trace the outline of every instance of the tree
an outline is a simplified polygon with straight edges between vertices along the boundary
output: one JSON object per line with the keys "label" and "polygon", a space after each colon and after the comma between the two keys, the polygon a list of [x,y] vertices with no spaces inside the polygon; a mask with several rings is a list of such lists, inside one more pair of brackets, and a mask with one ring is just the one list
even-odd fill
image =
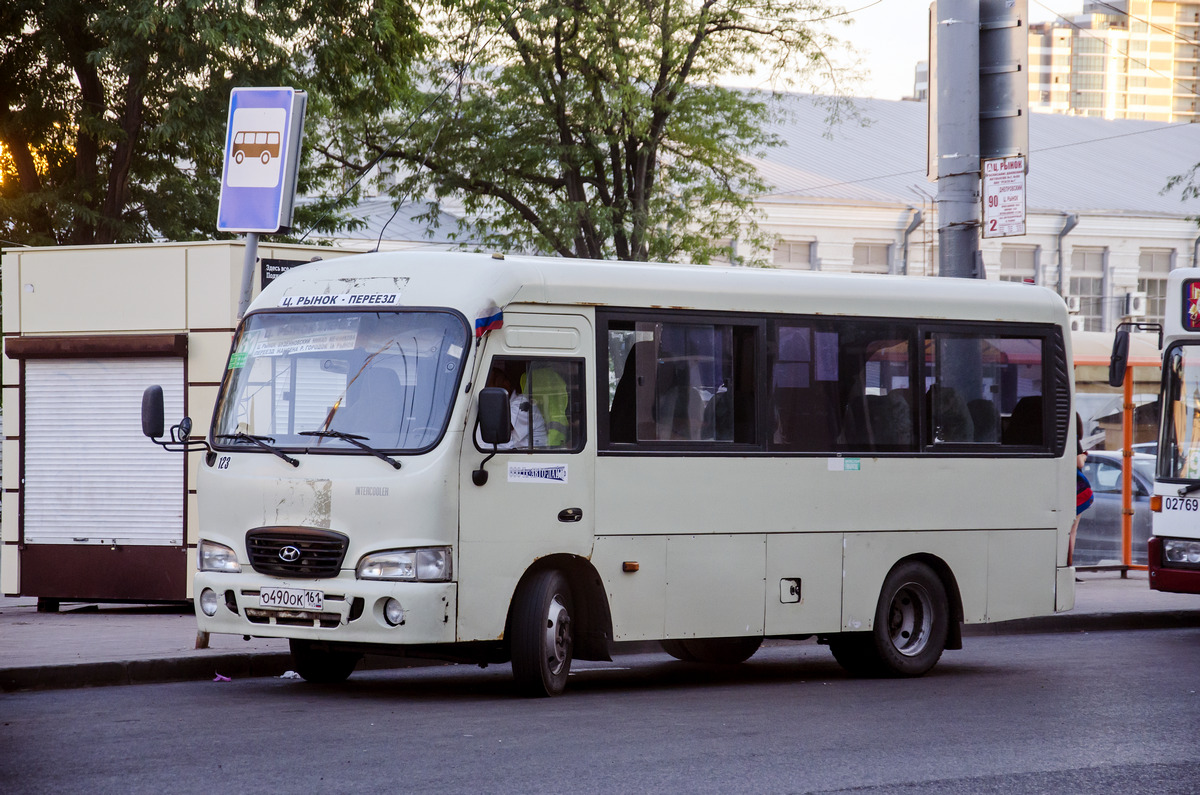
{"label": "tree", "polygon": [[718,86],[717,81],[762,69],[831,75],[829,52],[837,44],[822,22],[834,16],[820,0],[683,0],[539,0],[522,4],[489,0],[443,1],[442,14],[427,20],[440,47],[426,63],[425,89],[407,103],[413,113],[377,133],[367,152],[402,165],[397,197],[432,197],[434,211],[445,198],[462,200],[471,234],[489,248],[534,250],[576,257],[710,261],[739,237],[745,251],[765,242],[750,216],[753,196],[764,188],[747,156],[777,143],[763,125],[770,117],[769,96]]}
{"label": "tree", "polygon": [[[289,85],[309,92],[307,139],[336,119],[368,117],[391,108],[408,76],[407,66],[423,47],[419,20],[406,0],[5,0],[0,13],[0,239],[27,244],[82,244],[213,237],[230,88],[237,86]],[[343,177],[341,168],[310,161],[301,174],[300,192],[319,192]],[[311,219],[329,211],[330,202],[307,210]]]}

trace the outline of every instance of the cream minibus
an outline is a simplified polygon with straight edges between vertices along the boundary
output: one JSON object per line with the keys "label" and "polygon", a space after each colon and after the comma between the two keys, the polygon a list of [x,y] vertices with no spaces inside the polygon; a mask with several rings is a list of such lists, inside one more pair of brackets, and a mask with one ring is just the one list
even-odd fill
{"label": "cream minibus", "polygon": [[[199,535],[194,594],[200,631],[289,639],[296,670],[308,681],[341,682],[367,652],[488,663],[510,662],[519,690],[532,696],[561,693],[573,659],[608,660],[614,641],[656,641],[683,662],[737,663],[753,655],[764,638],[818,638],[848,671],[861,675],[921,676],[961,640],[961,625],[1054,613],[1074,606],[1074,575],[1065,561],[1074,507],[1075,448],[1067,309],[1060,297],[1041,287],[986,282],[448,253],[371,253],[297,267],[262,290],[236,332],[207,437],[193,440],[185,418],[160,445],[206,450],[198,475]],[[152,386],[143,400],[144,431],[163,437],[162,407]]]}

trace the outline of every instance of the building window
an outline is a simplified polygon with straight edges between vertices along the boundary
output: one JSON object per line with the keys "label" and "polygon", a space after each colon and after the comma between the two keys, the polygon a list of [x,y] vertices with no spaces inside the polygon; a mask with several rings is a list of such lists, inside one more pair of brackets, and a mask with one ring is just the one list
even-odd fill
{"label": "building window", "polygon": [[1146,293],[1146,321],[1163,323],[1165,317],[1166,291],[1167,276],[1171,268],[1175,253],[1173,249],[1144,249],[1140,252],[1137,291]]}
{"label": "building window", "polygon": [[1069,294],[1078,297],[1080,302],[1079,316],[1084,319],[1086,331],[1104,331],[1104,265],[1106,253],[1104,249],[1076,249],[1072,251]]}
{"label": "building window", "polygon": [[1000,281],[1036,283],[1039,247],[1033,246],[1004,245],[1001,250]]}
{"label": "building window", "polygon": [[815,247],[815,242],[806,242],[780,241],[774,251],[774,264],[776,268],[809,270],[813,268],[813,254]]}
{"label": "building window", "polygon": [[855,243],[853,249],[853,260],[851,271],[855,273],[890,273],[891,245],[883,243]]}

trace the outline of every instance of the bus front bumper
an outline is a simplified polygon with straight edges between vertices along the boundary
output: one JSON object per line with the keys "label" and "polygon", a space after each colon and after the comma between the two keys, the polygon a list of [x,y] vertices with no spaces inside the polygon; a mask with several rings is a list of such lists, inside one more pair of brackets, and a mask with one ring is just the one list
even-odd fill
{"label": "bus front bumper", "polygon": [[1149,587],[1157,591],[1196,594],[1200,593],[1200,569],[1193,566],[1174,566],[1166,562],[1163,547],[1163,538],[1151,536],[1148,541],[1148,555]]}
{"label": "bus front bumper", "polygon": [[342,642],[405,645],[455,642],[457,587],[455,582],[399,582],[359,580],[351,572],[338,578],[314,580],[268,578],[261,575],[200,572],[195,575],[194,596],[198,628],[201,632]]}

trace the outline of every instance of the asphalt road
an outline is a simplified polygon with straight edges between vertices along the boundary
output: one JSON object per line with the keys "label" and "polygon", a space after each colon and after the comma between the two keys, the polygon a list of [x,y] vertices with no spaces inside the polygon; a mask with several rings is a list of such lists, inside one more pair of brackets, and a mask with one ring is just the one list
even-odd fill
{"label": "asphalt road", "polygon": [[515,698],[508,668],[458,666],[362,672],[340,687],[318,687],[287,679],[253,679],[18,693],[0,695],[0,792],[173,792],[514,792],[1197,793],[1200,781],[1200,629],[968,637],[966,650],[948,653],[931,675],[918,680],[857,680],[846,678],[825,649],[809,643],[765,647],[746,664],[732,667],[688,666],[659,653],[627,656],[614,663],[579,663],[564,697],[545,701]]}

